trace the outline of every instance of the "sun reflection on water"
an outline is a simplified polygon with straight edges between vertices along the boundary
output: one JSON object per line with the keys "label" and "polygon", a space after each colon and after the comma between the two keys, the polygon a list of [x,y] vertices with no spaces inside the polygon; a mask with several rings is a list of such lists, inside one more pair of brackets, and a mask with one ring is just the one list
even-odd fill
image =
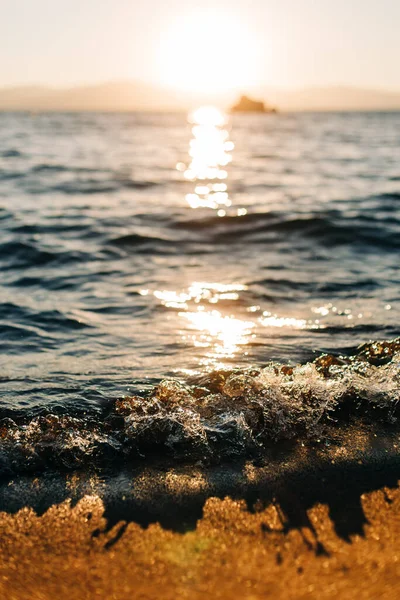
{"label": "sun reflection on water", "polygon": [[[204,282],[193,282],[187,289],[179,291],[173,290],[156,290],[151,293],[163,306],[174,311],[178,318],[177,328],[182,340],[188,345],[199,349],[199,365],[213,369],[226,367],[227,363],[241,356],[247,356],[250,350],[249,346],[262,338],[276,335],[275,330],[283,328],[290,330],[313,329],[321,329],[325,325],[318,320],[302,318],[292,315],[283,316],[263,310],[261,306],[248,303],[246,299],[250,292],[245,284],[227,284]],[[150,294],[149,290],[141,290],[142,295]]]}
{"label": "sun reflection on water", "polygon": [[[325,307],[308,307],[303,315],[290,313],[285,315],[273,313],[263,309],[261,305],[253,305],[248,301],[253,295],[245,284],[227,284],[204,282],[194,282],[185,290],[140,290],[141,295],[152,294],[166,309],[172,309],[177,318],[176,327],[183,342],[190,347],[198,349],[198,365],[211,369],[225,368],[230,363],[251,355],[251,346],[280,335],[279,330],[286,329],[287,333],[281,335],[297,335],[295,330],[309,330],[324,329],[329,326],[331,314],[348,320],[354,317],[348,309],[341,310],[330,304]],[[311,315],[320,317],[315,319]]]}
{"label": "sun reflection on water", "polygon": [[[288,331],[287,335],[296,335],[295,330],[307,330],[324,329],[331,324],[324,321],[332,313],[337,316],[341,315],[347,320],[353,317],[348,309],[340,310],[330,304],[326,313],[323,307],[308,307],[304,315],[288,314],[274,314],[264,309],[259,305],[252,305],[248,301],[253,295],[246,285],[213,283],[204,282],[194,282],[187,288],[181,291],[171,290],[140,290],[143,296],[150,294],[168,309],[172,309],[177,318],[176,328],[182,341],[190,347],[198,349],[198,366],[212,369],[225,368],[229,363],[250,355],[252,344],[257,344],[280,335],[279,330],[284,329]],[[318,315],[318,319],[312,318],[311,314]]]}
{"label": "sun reflection on water", "polygon": [[[247,286],[240,284],[227,284],[204,282],[193,282],[186,291],[157,290],[153,292],[153,296],[159,300],[165,307],[177,310],[183,326],[185,320],[188,326],[181,330],[181,337],[187,343],[196,348],[204,348],[205,352],[199,361],[201,365],[214,368],[222,367],[224,360],[234,358],[243,346],[246,346],[255,335],[253,331],[256,326],[256,321],[240,318],[237,314],[236,304],[240,299],[241,293],[247,290]],[[141,295],[147,295],[150,291],[142,290]],[[232,312],[232,303],[236,309]],[[246,354],[244,348],[242,352]]]}
{"label": "sun reflection on water", "polygon": [[210,365],[214,367],[223,365],[220,361],[236,356],[240,348],[248,344],[256,323],[252,321],[245,321],[230,315],[224,315],[218,310],[207,311],[202,307],[198,307],[197,311],[180,312],[180,316],[188,320],[192,327],[196,330],[196,334],[190,336],[194,346],[208,348],[209,350],[202,361],[203,364]]}
{"label": "sun reflection on water", "polygon": [[293,317],[279,317],[268,312],[264,311],[263,315],[260,319],[261,324],[266,327],[275,327],[279,328],[286,327],[290,327],[294,329],[304,329],[309,326],[309,322],[304,319],[300,319]]}
{"label": "sun reflection on water", "polygon": [[229,139],[229,133],[227,129],[227,117],[215,107],[205,106],[198,109],[189,115],[189,121],[192,126],[192,138],[189,145],[190,164],[178,163],[176,167],[178,171],[182,171],[185,179],[195,184],[193,192],[186,194],[186,200],[191,208],[208,208],[216,210],[219,216],[225,216],[226,209],[233,205],[229,195],[227,182],[228,172],[227,168],[232,160],[232,152],[235,144]]}
{"label": "sun reflection on water", "polygon": [[203,106],[193,111],[189,116],[189,121],[194,124],[200,126],[223,127],[227,122],[227,116],[224,114],[217,108],[213,106]]}

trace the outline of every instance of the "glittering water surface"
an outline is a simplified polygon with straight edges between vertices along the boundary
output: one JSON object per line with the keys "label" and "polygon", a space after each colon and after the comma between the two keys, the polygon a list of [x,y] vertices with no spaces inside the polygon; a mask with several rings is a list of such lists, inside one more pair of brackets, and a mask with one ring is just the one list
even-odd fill
{"label": "glittering water surface", "polygon": [[277,360],[287,363],[306,362],[322,352],[347,353],[366,340],[395,338],[399,333],[400,155],[400,114],[296,114],[235,116],[233,120],[208,107],[189,115],[103,114],[0,114],[0,278],[1,406],[10,411],[71,408],[80,411],[102,408],[109,399],[148,388],[167,375],[184,379],[233,365],[241,367]]}

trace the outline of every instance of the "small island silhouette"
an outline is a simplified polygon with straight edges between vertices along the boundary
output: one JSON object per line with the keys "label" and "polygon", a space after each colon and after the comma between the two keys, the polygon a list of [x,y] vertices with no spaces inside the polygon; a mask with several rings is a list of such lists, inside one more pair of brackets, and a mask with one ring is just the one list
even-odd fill
{"label": "small island silhouette", "polygon": [[231,107],[231,112],[236,113],[240,112],[261,113],[277,113],[277,108],[273,107],[267,105],[261,101],[254,100],[245,95],[242,95],[237,103]]}

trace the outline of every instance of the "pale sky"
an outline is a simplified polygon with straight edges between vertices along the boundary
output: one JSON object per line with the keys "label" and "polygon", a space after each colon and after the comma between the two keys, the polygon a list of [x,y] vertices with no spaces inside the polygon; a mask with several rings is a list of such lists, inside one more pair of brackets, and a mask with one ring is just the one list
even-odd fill
{"label": "pale sky", "polygon": [[[0,86],[38,83],[58,86],[130,79],[160,83],[183,83],[193,51],[195,69],[201,69],[200,60],[204,52],[209,61],[211,53],[215,52],[220,72],[237,73],[238,79],[248,74],[253,85],[297,88],[302,86],[339,84],[400,90],[400,0],[218,0],[199,2],[192,0],[0,0]],[[202,28],[196,31],[196,15],[202,15]],[[180,56],[184,56],[182,65],[170,66]],[[195,80],[196,74],[192,72],[187,81]],[[217,72],[213,65],[215,81]]]}

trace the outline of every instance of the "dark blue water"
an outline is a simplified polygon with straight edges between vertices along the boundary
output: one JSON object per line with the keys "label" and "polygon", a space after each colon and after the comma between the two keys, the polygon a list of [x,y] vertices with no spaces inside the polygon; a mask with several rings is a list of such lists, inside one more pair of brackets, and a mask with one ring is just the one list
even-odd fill
{"label": "dark blue water", "polygon": [[196,114],[189,124],[185,115],[107,114],[0,114],[0,336],[1,352],[0,389],[2,414],[19,416],[43,413],[101,414],[115,397],[148,391],[165,376],[181,379],[206,378],[209,371],[280,362],[292,365],[311,361],[322,353],[349,355],[368,340],[389,340],[399,335],[400,162],[400,113],[240,115],[229,121],[210,111]]}

